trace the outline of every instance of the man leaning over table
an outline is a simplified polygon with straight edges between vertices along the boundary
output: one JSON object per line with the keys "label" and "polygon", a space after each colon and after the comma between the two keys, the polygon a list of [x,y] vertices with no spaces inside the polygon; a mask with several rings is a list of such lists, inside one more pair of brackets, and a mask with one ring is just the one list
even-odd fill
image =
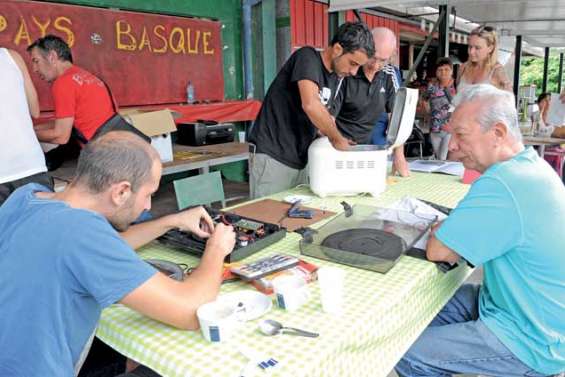
{"label": "man leaning over table", "polygon": [[462,373],[502,376],[547,376],[565,371],[565,188],[551,167],[532,149],[523,146],[512,94],[489,85],[476,85],[466,89],[455,98],[456,107],[449,124],[451,135],[449,150],[462,161],[466,168],[480,171],[483,175],[473,183],[468,193],[445,221],[436,228],[427,245],[427,255],[429,260],[455,263],[462,257],[472,264],[485,268],[483,285],[464,284],[435,318],[396,366],[399,376],[443,376]]}
{"label": "man leaning over table", "polygon": [[[130,132],[113,131],[88,144],[80,155],[75,179],[63,192],[54,193],[37,184],[30,184],[17,189],[0,209],[0,303],[0,376],[74,376],[78,370],[103,308],[119,302],[147,316],[179,328],[193,330],[199,328],[195,310],[202,304],[213,300],[219,291],[224,257],[231,252],[235,241],[233,229],[222,224],[214,225],[211,219],[201,207],[182,213],[185,221],[193,219],[189,229],[201,235],[209,235],[204,255],[198,268],[183,283],[172,280],[141,260],[129,244],[115,230],[124,230],[142,211],[151,207],[151,195],[157,190],[161,173],[161,163],[157,152],[144,140]],[[178,225],[179,214],[144,224],[146,236],[156,235]],[[140,242],[144,236],[140,236],[131,242]]]}
{"label": "man leaning over table", "polygon": [[343,77],[356,74],[357,70],[374,54],[374,46],[371,32],[365,24],[360,22],[346,22],[339,27],[329,46],[320,52],[309,46],[303,47],[294,52],[283,66],[270,86],[254,125],[249,134],[249,142],[256,146],[256,152],[250,160],[250,185],[253,191],[251,196],[257,198],[285,190],[307,182],[307,173],[306,169],[309,146],[319,133],[327,136],[335,149],[346,151],[353,142],[344,137],[338,130],[332,115],[336,103],[335,99]]}
{"label": "man leaning over table", "polygon": [[[337,99],[339,109],[336,113],[335,121],[339,131],[348,138],[359,144],[371,144],[375,138],[375,134],[379,135],[378,145],[386,145],[386,131],[388,120],[388,115],[392,110],[398,85],[394,67],[388,63],[395,53],[397,45],[397,38],[393,31],[384,27],[378,27],[371,30],[375,49],[375,55],[369,59],[367,63],[360,68],[356,74],[345,78],[341,90],[338,94]],[[402,176],[409,176],[409,171],[402,147],[394,149],[393,158],[393,168]],[[386,122],[380,122],[384,113]]]}

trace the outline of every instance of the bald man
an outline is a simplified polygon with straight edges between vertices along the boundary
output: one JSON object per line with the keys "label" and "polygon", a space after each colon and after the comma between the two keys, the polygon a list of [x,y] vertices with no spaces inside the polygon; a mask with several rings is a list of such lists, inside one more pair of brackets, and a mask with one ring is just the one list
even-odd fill
{"label": "bald man", "polygon": [[[195,310],[202,304],[216,299],[221,284],[224,257],[231,252],[235,241],[233,229],[222,224],[215,225],[202,207],[183,212],[183,216],[193,219],[186,228],[202,234],[201,225],[209,236],[200,266],[182,282],[174,281],[140,259],[130,245],[114,229],[125,231],[143,210],[150,210],[152,194],[157,190],[161,174],[161,163],[157,152],[139,137],[130,132],[114,131],[88,143],[79,157],[75,180],[61,193],[48,192],[42,185],[32,184],[21,187],[12,194],[0,209],[0,297],[3,304],[0,325],[0,376],[72,376],[77,374],[102,310],[114,303],[121,303],[154,319],[179,328],[193,330],[199,328]],[[176,226],[177,217],[166,217],[159,221],[143,225],[150,236]]]}
{"label": "bald man", "polygon": [[[391,67],[388,63],[396,51],[397,43],[396,35],[388,28],[380,27],[372,30],[375,47],[375,54],[355,75],[347,77],[344,81],[343,87],[338,97],[339,109],[336,113],[336,124],[340,132],[357,143],[362,144],[371,144],[371,134],[382,113],[391,113],[398,84],[394,82],[396,77],[384,68]],[[394,150],[394,168],[403,176],[409,176],[409,170],[403,152],[403,148],[399,147]]]}

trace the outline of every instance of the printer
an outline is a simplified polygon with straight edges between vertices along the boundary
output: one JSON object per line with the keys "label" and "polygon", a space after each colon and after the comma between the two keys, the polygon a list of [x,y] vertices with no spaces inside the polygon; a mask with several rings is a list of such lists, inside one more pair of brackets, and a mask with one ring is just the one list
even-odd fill
{"label": "printer", "polygon": [[179,144],[194,146],[198,146],[230,142],[234,141],[235,127],[233,123],[220,123],[213,121],[197,120],[196,122],[190,123],[181,123],[177,124],[177,138],[176,142]]}

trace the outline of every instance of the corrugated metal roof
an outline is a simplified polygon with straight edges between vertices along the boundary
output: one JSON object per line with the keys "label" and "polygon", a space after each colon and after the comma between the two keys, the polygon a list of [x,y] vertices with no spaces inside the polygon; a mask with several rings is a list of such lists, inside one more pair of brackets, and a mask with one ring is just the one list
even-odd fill
{"label": "corrugated metal roof", "polygon": [[559,0],[468,0],[393,0],[331,0],[329,11],[335,11],[340,10],[379,7],[389,9],[408,14],[422,14],[429,13],[430,8],[437,10],[439,5],[446,5],[455,7],[457,16],[456,27],[461,30],[471,29],[477,24],[495,26],[501,35],[510,36],[522,35],[524,41],[532,46],[543,47],[565,47],[565,0]]}

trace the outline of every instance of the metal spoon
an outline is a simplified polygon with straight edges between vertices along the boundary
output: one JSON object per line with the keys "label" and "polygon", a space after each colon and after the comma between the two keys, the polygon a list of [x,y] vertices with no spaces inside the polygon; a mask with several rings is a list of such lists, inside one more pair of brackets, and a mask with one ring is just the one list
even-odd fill
{"label": "metal spoon", "polygon": [[280,333],[283,334],[296,335],[308,337],[318,337],[319,334],[291,327],[285,327],[279,322],[272,320],[267,319],[260,322],[259,327],[260,331],[265,335],[271,336],[276,335]]}

